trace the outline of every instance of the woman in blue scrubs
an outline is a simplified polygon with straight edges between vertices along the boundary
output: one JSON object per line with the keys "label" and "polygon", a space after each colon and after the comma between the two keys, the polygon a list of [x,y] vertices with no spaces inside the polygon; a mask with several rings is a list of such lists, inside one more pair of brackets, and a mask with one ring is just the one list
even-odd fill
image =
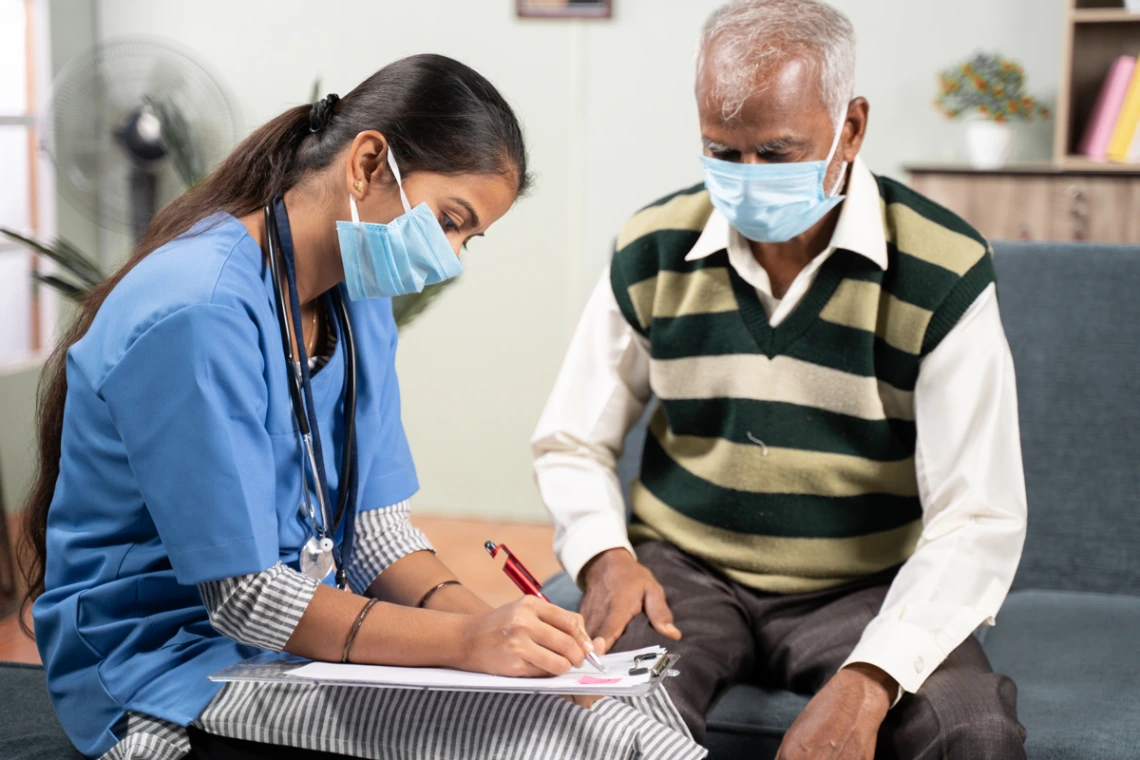
{"label": "woman in blue scrubs", "polygon": [[[638,756],[644,746],[679,757],[700,756],[667,700],[633,704],[604,699],[590,711],[556,698],[257,684],[216,685],[207,676],[266,649],[327,661],[455,668],[524,676],[564,672],[593,650],[578,616],[530,597],[494,610],[459,583],[408,520],[408,500],[419,487],[400,419],[391,296],[455,274],[461,247],[502,217],[528,185],[526,152],[517,118],[493,86],[468,66],[428,54],[391,63],[345,96],[291,109],[254,132],[202,183],[160,211],[128,263],[87,298],[46,369],[41,397],[40,470],[30,501],[30,536],[38,560],[29,570],[36,636],[57,714],[76,747],[90,757],[174,760],[183,757],[499,757],[509,749],[526,758]],[[304,369],[303,415],[319,434],[308,470],[284,348]],[[341,590],[323,573],[320,537],[339,542],[349,588]],[[343,491],[353,494],[352,536],[328,517]],[[327,509],[313,510],[305,494],[322,483]],[[355,413],[345,417],[346,385],[355,377]],[[348,370],[347,337],[355,342],[355,371]],[[355,446],[345,452],[349,417],[355,426]],[[349,483],[338,482],[349,458],[355,463]],[[288,340],[281,335],[283,320],[295,329]]]}

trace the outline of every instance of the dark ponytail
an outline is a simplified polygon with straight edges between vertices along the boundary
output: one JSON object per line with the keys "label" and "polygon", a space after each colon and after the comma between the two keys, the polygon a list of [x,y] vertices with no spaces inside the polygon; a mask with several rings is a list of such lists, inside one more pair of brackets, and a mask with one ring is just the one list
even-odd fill
{"label": "dark ponytail", "polygon": [[362,131],[377,130],[387,137],[404,176],[420,170],[448,174],[494,174],[515,178],[519,196],[528,189],[527,155],[521,129],[513,110],[489,81],[467,66],[441,55],[417,55],[394,62],[372,75],[343,98],[324,100],[315,132],[309,116],[316,110],[309,105],[292,108],[251,133],[204,181],[159,210],[126,264],[84,297],[71,324],[45,364],[38,391],[38,469],[26,503],[26,531],[23,538],[23,570],[27,591],[25,606],[44,592],[47,520],[58,477],[66,394],[66,351],[86,333],[104,300],[123,277],[147,255],[191,229],[195,224],[221,210],[238,217],[252,213],[278,195],[294,187],[306,174],[326,168]]}

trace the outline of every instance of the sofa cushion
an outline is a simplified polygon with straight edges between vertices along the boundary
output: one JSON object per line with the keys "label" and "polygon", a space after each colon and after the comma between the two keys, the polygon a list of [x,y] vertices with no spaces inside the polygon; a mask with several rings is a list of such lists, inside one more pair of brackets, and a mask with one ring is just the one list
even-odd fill
{"label": "sofa cushion", "polygon": [[1140,450],[1140,320],[1135,319],[1135,298],[1140,289],[1140,248],[1083,244],[998,243],[994,245],[1001,314],[1015,363],[1029,512],[1028,538],[1014,588],[1063,589],[1135,594],[1140,585],[1140,519],[1140,469],[1135,465]]}
{"label": "sofa cushion", "polygon": [[56,717],[48,696],[44,671],[40,666],[13,663],[0,663],[0,736],[0,758],[7,760],[82,760],[83,756],[73,747]]}
{"label": "sofa cushion", "polygon": [[577,611],[581,602],[582,592],[565,572],[561,572],[546,581],[542,587],[542,592],[552,603],[565,609]]}
{"label": "sofa cushion", "polygon": [[979,632],[994,669],[1013,678],[1018,688],[1018,716],[1028,732],[1027,749],[1031,760],[1118,760],[1137,758],[1140,744],[1140,597],[1056,591],[1019,591],[1010,595],[999,615],[997,627]]}
{"label": "sofa cushion", "polygon": [[770,689],[747,684],[738,684],[728,690],[710,712],[708,726],[710,731],[768,736],[780,739],[808,703],[810,697],[779,689]]}

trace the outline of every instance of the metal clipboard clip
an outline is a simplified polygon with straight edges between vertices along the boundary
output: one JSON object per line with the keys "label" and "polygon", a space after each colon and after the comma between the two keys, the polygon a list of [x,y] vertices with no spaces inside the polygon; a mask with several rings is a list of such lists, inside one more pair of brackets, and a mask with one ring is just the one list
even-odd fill
{"label": "metal clipboard clip", "polygon": [[[641,675],[648,669],[651,682],[655,682],[668,677],[675,677],[681,674],[672,668],[680,658],[680,654],[669,654],[667,651],[661,654],[642,654],[634,658],[634,667],[628,670],[628,674],[632,676]],[[654,659],[658,660],[650,669],[648,666],[642,667],[642,662]]]}

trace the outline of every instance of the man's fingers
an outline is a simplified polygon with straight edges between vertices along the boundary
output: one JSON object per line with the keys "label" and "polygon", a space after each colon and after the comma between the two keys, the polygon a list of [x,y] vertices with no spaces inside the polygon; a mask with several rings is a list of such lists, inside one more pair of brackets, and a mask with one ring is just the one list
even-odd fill
{"label": "man's fingers", "polygon": [[673,615],[666,602],[664,591],[660,585],[655,584],[646,589],[645,602],[645,611],[648,619],[653,628],[666,637],[676,640],[680,639],[682,634],[673,623]]}
{"label": "man's fingers", "polygon": [[632,616],[620,610],[610,610],[603,622],[597,636],[603,639],[607,651],[621,635],[624,631]]}

